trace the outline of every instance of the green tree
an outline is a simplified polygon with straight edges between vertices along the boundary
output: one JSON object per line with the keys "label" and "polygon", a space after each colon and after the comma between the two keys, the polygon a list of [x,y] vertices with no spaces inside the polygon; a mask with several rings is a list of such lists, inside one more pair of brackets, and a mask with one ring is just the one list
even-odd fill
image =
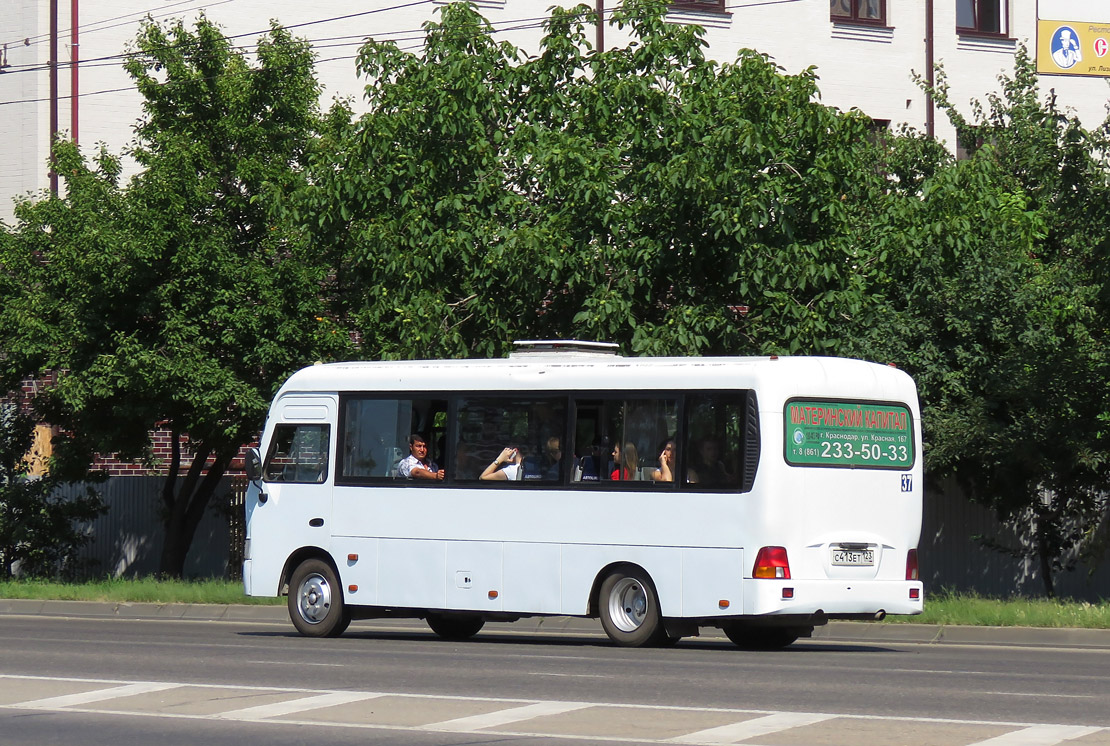
{"label": "green tree", "polygon": [[106,510],[93,485],[85,484],[84,493],[69,499],[59,496],[57,489],[73,481],[88,481],[83,469],[66,477],[61,468],[53,468],[42,478],[29,477],[33,440],[34,422],[31,417],[9,408],[0,410],[0,578],[12,578],[14,564],[22,577],[73,577],[79,570],[76,558],[79,549],[92,538],[80,524],[90,522]]}
{"label": "green tree", "polygon": [[[988,110],[977,105],[969,122],[949,102],[943,77],[934,95],[952,119],[971,159],[959,162],[932,154],[917,169],[922,176],[894,189],[868,240],[890,258],[875,292],[880,299],[864,352],[903,362],[920,386],[927,441],[926,466],[932,478],[954,477],[972,499],[990,507],[1016,532],[1018,542],[984,536],[987,546],[1037,560],[1046,593],[1053,596],[1055,574],[1075,567],[1082,549],[1108,511],[1105,489],[1110,472],[1107,434],[1105,261],[1109,198],[1104,143],[1049,100],[1041,101],[1032,60],[1021,50],[1013,77],[1002,78],[1002,95],[990,97]],[[922,156],[911,139],[896,145]],[[893,163],[906,163],[906,153],[894,153]]]}
{"label": "green tree", "polygon": [[[160,570],[180,577],[196,526],[234,455],[260,430],[268,403],[279,382],[293,369],[342,349],[347,341],[324,317],[318,294],[327,269],[267,212],[273,192],[293,190],[301,179],[302,158],[317,121],[317,86],[310,47],[276,26],[259,41],[254,65],[203,17],[191,31],[181,23],[144,25],[126,66],[145,101],[133,155],[142,169],[126,186],[119,186],[119,161],[105,153],[90,167],[71,144],[59,144],[56,152],[65,195],[23,204],[3,265],[20,278],[22,292],[5,308],[7,367],[19,373],[59,370],[58,382],[42,399],[44,416],[82,437],[92,450],[151,460],[149,432],[160,426],[172,432],[173,450],[161,494],[166,528]],[[188,449],[178,448],[179,437],[187,437]]]}
{"label": "green tree", "polygon": [[389,42],[369,42],[360,53],[359,69],[367,78],[368,113],[352,122],[336,111],[335,151],[318,153],[308,188],[289,203],[289,214],[307,230],[319,253],[333,256],[335,313],[360,333],[363,354],[397,357],[497,355],[512,338],[573,335],[616,341],[641,354],[835,351],[840,330],[861,307],[863,287],[856,234],[870,207],[869,192],[882,187],[866,118],[819,105],[814,72],[788,77],[763,56],[746,52],[733,64],[719,65],[703,58],[703,28],[666,23],[666,3],[634,0],[614,11],[612,23],[631,32],[632,44],[598,53],[588,45],[593,13],[586,7],[552,11],[538,56],[527,59],[513,46],[493,41],[487,22],[469,4],[448,4],[427,28],[427,42],[421,54],[405,53]]}

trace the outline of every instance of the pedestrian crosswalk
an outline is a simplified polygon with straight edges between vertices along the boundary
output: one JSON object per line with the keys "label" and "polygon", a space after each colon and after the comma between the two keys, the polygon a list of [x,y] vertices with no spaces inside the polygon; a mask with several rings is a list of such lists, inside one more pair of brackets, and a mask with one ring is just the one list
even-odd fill
{"label": "pedestrian crosswalk", "polygon": [[753,746],[790,746],[874,743],[949,746],[1110,746],[1110,727],[798,712],[456,696],[374,691],[326,690],[176,682],[127,681],[0,674],[0,709],[256,722],[276,722],[352,728],[459,733],[478,733],[572,741],[719,746],[726,743]]}

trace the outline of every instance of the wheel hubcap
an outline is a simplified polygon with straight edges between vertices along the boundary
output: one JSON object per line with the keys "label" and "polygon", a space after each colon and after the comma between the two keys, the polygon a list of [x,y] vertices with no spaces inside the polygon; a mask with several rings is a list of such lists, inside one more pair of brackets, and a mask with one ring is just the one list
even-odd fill
{"label": "wheel hubcap", "polygon": [[311,574],[303,580],[298,591],[298,607],[301,618],[309,624],[317,624],[323,621],[328,615],[332,601],[332,593],[330,585],[324,577],[318,574]]}
{"label": "wheel hubcap", "polygon": [[623,578],[615,584],[609,598],[609,615],[615,625],[623,632],[633,632],[640,628],[644,621],[647,614],[647,597],[642,584],[635,580],[628,578]]}

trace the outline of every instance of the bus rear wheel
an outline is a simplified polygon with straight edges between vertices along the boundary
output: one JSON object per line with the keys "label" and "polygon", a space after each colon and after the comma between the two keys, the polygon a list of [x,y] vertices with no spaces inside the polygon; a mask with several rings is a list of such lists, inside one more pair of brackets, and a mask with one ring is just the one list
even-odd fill
{"label": "bus rear wheel", "polygon": [[484,621],[481,617],[468,615],[450,615],[430,613],[426,617],[426,621],[431,629],[440,637],[449,640],[464,640],[472,637],[480,631],[484,625]]}
{"label": "bus rear wheel", "polygon": [[667,638],[657,597],[653,584],[645,572],[636,567],[624,567],[611,571],[600,585],[599,602],[600,619],[604,630],[610,639],[619,646],[636,647],[663,644]]}
{"label": "bus rear wheel", "polygon": [[795,642],[801,635],[801,630],[790,627],[761,627],[737,624],[729,624],[722,627],[727,637],[737,646],[746,650],[777,650],[785,648]]}
{"label": "bus rear wheel", "polygon": [[337,637],[346,630],[351,620],[350,611],[346,608],[336,574],[329,564],[319,559],[310,559],[301,563],[292,574],[289,585],[288,608],[291,620],[298,631],[303,635],[311,637]]}

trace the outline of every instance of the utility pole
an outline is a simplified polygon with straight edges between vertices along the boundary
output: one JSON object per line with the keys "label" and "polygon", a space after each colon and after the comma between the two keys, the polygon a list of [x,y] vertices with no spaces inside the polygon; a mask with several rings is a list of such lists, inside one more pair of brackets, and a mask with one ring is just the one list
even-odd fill
{"label": "utility pole", "polygon": [[49,138],[50,165],[49,178],[50,190],[53,195],[58,195],[58,176],[55,166],[53,148],[58,130],[58,38],[59,34],[58,25],[58,0],[50,0],[49,11],[50,15],[49,76],[49,125],[50,129]]}
{"label": "utility pole", "polygon": [[597,17],[596,30],[596,41],[595,46],[597,53],[604,52],[604,0],[596,0],[596,13]]}
{"label": "utility pole", "polygon": [[932,89],[935,84],[934,33],[934,0],[925,0],[925,77],[928,88],[926,92],[926,135],[931,139],[935,138],[935,107]]}
{"label": "utility pole", "polygon": [[79,120],[78,113],[79,73],[79,47],[78,10],[79,0],[71,0],[70,7],[71,37],[71,135],[74,144],[78,144],[78,128]]}

